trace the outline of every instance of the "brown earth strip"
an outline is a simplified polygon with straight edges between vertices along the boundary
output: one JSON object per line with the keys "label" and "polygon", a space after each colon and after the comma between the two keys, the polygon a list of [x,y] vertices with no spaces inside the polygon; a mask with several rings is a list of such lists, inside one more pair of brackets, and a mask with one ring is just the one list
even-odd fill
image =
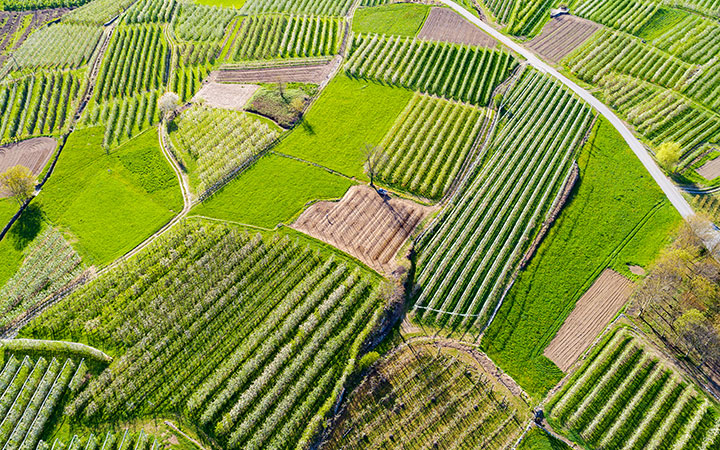
{"label": "brown earth strip", "polygon": [[389,274],[398,268],[395,255],[418,225],[431,209],[407,200],[393,198],[385,201],[374,189],[364,185],[351,187],[342,199],[337,202],[324,201],[314,204],[303,213],[291,227],[323,241],[359,259],[375,270]]}
{"label": "brown earth strip", "polygon": [[210,80],[222,83],[267,83],[282,82],[289,83],[294,82],[320,84],[330,77],[339,62],[339,58],[328,63],[296,66],[286,65],[274,67],[231,69],[225,69],[214,72],[210,75]]}
{"label": "brown earth strip", "polygon": [[492,38],[458,14],[450,9],[444,8],[432,8],[430,13],[418,35],[419,39],[426,40],[445,41],[459,44],[470,45],[492,48],[496,46],[497,42]]}
{"label": "brown earth strip", "polygon": [[0,147],[0,174],[9,168],[17,165],[21,165],[30,169],[35,176],[39,175],[49,160],[57,145],[57,140],[47,137],[39,137],[30,139]]}
{"label": "brown earth strip", "polygon": [[565,373],[593,342],[597,335],[602,331],[628,300],[634,288],[632,281],[620,274],[610,269],[606,269],[578,301],[573,310],[549,345],[544,351],[544,355],[552,361]]}
{"label": "brown earth strip", "polygon": [[527,43],[527,47],[531,49],[547,60],[557,64],[565,57],[577,48],[584,44],[601,26],[594,22],[574,16],[568,15],[562,15],[551,20],[543,29],[542,33]]}
{"label": "brown earth strip", "polygon": [[704,178],[709,181],[714,179],[720,176],[720,158],[716,158],[707,162],[697,170],[697,173]]}

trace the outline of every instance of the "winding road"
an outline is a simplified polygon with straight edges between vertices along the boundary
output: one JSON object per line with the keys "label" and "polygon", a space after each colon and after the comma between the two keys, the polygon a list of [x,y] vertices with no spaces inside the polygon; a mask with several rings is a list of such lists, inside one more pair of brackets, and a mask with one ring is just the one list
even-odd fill
{"label": "winding road", "polygon": [[618,116],[613,113],[608,107],[586,90],[562,74],[552,66],[540,59],[532,52],[488,24],[482,21],[463,7],[451,0],[437,0],[451,8],[495,39],[526,59],[531,66],[540,71],[556,78],[595,109],[613,125],[621,135],[661,189],[671,203],[683,218],[687,219],[695,215],[694,211],[682,195],[680,189],[676,187],[657,165],[644,146]]}

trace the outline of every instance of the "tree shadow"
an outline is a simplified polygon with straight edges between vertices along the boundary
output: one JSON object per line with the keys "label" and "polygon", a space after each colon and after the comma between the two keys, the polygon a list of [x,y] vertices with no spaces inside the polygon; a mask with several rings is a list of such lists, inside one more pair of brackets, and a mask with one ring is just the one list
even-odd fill
{"label": "tree shadow", "polygon": [[43,217],[41,207],[36,204],[30,204],[23,212],[20,217],[11,228],[8,233],[8,236],[11,240],[16,250],[23,250],[39,234],[42,228]]}
{"label": "tree shadow", "polygon": [[304,118],[306,117],[302,117],[300,120],[300,124],[307,133],[311,135],[315,135],[314,127]]}

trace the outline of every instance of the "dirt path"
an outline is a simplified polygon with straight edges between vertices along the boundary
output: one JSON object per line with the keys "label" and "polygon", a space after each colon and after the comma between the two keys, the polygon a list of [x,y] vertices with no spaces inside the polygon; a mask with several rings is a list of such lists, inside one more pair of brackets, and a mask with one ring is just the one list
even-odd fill
{"label": "dirt path", "polygon": [[181,435],[186,439],[194,444],[199,448],[203,450],[205,450],[205,447],[199,442],[180,430],[175,424],[167,420],[163,422],[167,425],[167,426],[171,428],[176,432]]}

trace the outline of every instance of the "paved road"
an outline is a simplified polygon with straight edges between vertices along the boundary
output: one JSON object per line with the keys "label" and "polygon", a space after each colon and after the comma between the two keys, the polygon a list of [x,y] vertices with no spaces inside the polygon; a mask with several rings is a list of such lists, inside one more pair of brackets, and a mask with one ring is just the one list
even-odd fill
{"label": "paved road", "polygon": [[591,93],[574,82],[540,59],[532,52],[473,15],[461,6],[451,0],[438,0],[453,9],[474,24],[503,44],[525,58],[535,69],[553,76],[564,84],[594,108],[615,127],[647,170],[682,217],[687,219],[695,214],[693,209],[681,194],[680,190],[676,187],[657,165],[644,146],[618,117],[604,104],[594,97]]}

